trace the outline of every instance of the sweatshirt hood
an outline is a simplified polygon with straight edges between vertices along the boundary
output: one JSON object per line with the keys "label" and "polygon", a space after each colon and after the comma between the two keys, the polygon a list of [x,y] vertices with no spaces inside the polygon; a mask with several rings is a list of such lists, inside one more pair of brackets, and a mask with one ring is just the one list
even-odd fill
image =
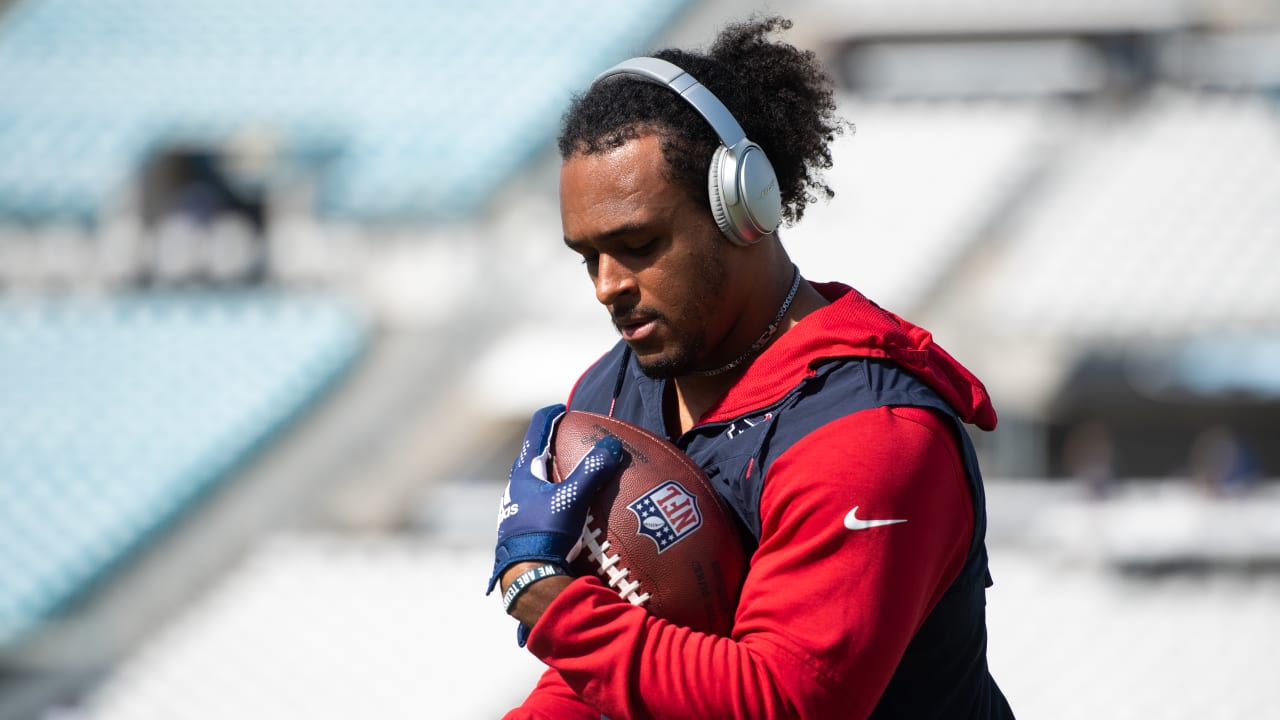
{"label": "sweatshirt hood", "polygon": [[812,283],[813,287],[831,303],[810,314],[781,336],[756,359],[720,402],[704,415],[703,421],[735,416],[778,400],[800,381],[814,375],[817,367],[829,360],[853,357],[881,358],[891,360],[926,384],[954,409],[960,418],[984,430],[993,430],[997,423],[997,415],[988,393],[978,378],[933,341],[931,333],[878,306],[853,288],[839,283]]}

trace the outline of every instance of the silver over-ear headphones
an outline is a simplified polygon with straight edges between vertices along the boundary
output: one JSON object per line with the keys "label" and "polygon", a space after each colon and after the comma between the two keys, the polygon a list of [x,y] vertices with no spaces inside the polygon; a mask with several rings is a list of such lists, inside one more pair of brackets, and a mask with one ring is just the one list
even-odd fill
{"label": "silver over-ear headphones", "polygon": [[629,75],[665,86],[676,92],[704,117],[719,137],[721,144],[712,157],[708,174],[708,187],[712,215],[723,233],[733,243],[740,246],[750,245],[777,229],[781,220],[781,200],[776,175],[764,151],[746,137],[742,127],[718,98],[694,78],[676,65],[657,58],[639,57],[624,61],[600,74],[594,82],[616,75]]}

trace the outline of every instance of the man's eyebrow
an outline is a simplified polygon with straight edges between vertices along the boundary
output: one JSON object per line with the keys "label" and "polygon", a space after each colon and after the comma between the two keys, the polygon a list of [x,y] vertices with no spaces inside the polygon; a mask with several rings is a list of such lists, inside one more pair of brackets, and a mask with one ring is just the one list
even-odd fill
{"label": "man's eyebrow", "polygon": [[581,240],[575,240],[565,236],[563,239],[566,246],[570,249],[579,252],[587,245],[612,240],[629,235],[646,231],[650,227],[650,223],[633,222],[618,226],[604,233]]}

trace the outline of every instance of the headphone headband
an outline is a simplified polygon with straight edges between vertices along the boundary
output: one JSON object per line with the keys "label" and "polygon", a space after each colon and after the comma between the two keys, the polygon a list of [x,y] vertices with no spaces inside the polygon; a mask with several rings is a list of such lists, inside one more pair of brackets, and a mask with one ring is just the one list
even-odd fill
{"label": "headphone headband", "polygon": [[622,62],[608,69],[596,77],[593,84],[615,75],[625,74],[668,87],[680,95],[706,119],[726,147],[734,147],[747,138],[745,132],[731,113],[717,97],[684,70],[668,61],[649,57],[637,57]]}

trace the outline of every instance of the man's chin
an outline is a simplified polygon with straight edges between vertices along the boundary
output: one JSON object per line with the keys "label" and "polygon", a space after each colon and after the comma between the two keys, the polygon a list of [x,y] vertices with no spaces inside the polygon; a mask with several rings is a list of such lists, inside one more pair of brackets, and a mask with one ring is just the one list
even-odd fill
{"label": "man's chin", "polygon": [[644,354],[634,349],[637,365],[643,374],[652,379],[666,380],[678,377],[688,372],[690,363],[686,355],[680,354],[675,355],[661,354]]}
{"label": "man's chin", "polygon": [[640,363],[639,367],[642,373],[649,378],[657,380],[666,380],[678,377],[683,373],[679,368],[663,363],[659,363],[651,365]]}

